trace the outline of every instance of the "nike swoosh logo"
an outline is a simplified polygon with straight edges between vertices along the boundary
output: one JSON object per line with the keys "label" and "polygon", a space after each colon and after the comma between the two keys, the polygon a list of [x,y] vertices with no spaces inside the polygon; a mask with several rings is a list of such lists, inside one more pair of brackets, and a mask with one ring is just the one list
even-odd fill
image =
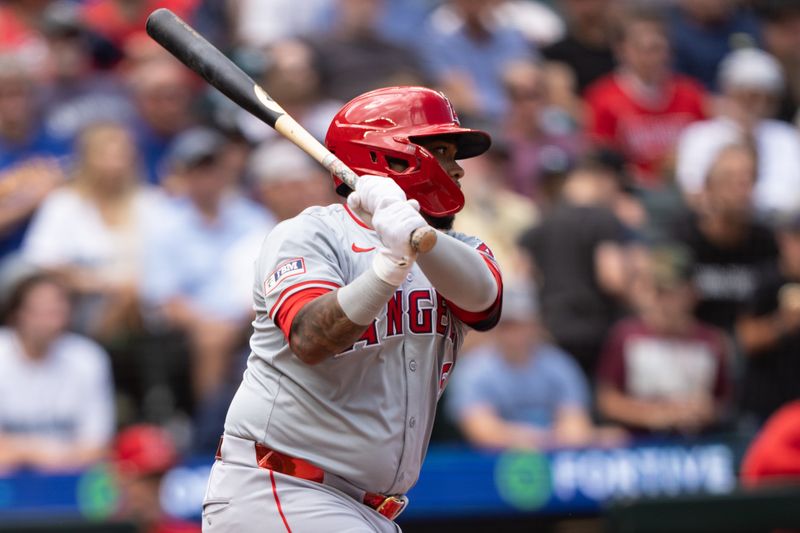
{"label": "nike swoosh logo", "polygon": [[354,242],[351,247],[352,251],[358,253],[370,252],[371,251],[375,249],[375,247],[363,248],[359,247]]}

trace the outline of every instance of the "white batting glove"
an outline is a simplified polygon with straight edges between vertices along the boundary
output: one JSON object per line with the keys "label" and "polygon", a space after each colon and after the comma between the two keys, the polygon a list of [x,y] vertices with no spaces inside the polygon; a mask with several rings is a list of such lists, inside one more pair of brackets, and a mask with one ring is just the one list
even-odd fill
{"label": "white batting glove", "polygon": [[347,197],[347,205],[360,216],[364,215],[373,216],[378,209],[385,205],[399,201],[404,201],[407,199],[405,193],[393,179],[385,177],[366,175],[361,177],[357,182],[355,191]]}
{"label": "white batting glove", "polygon": [[426,222],[419,212],[419,204],[415,199],[407,201],[395,201],[381,206],[372,217],[372,224],[383,244],[374,257],[373,268],[379,278],[394,286],[399,286],[405,278],[416,259],[416,253],[410,242],[411,235],[416,229],[428,226]]}

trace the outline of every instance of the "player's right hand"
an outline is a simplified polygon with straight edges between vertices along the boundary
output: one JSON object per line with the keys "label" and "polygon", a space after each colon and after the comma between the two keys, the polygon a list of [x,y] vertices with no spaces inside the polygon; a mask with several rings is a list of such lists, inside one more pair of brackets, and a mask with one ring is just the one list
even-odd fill
{"label": "player's right hand", "polygon": [[426,222],[419,212],[419,204],[415,199],[405,201],[396,201],[383,206],[378,209],[372,218],[372,224],[383,245],[374,256],[373,269],[379,278],[394,286],[399,286],[403,281],[416,260],[416,251],[412,248],[410,238],[415,229],[427,226]]}
{"label": "player's right hand", "polygon": [[405,201],[398,201],[381,206],[372,217],[373,226],[385,247],[389,249],[396,257],[412,261],[416,259],[416,251],[412,248],[410,239],[411,235],[416,229],[427,226],[427,223],[419,212],[419,204],[415,199]]}
{"label": "player's right hand", "polygon": [[381,208],[389,204],[407,199],[405,193],[393,179],[386,177],[366,175],[361,177],[357,182],[355,191],[347,197],[348,206],[358,214],[365,213],[371,217]]}

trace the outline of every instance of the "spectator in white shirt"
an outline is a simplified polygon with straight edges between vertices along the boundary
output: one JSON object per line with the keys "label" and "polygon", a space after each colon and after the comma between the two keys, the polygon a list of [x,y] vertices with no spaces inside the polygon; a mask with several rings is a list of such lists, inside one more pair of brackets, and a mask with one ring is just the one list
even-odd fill
{"label": "spectator in white shirt", "polygon": [[0,329],[0,445],[0,470],[27,468],[48,471],[63,471],[84,467],[102,458],[106,454],[115,426],[112,376],[108,357],[101,347],[87,338],[65,331],[71,315],[67,289],[51,274],[38,273],[28,274],[11,289],[5,307],[4,325]]}
{"label": "spectator in white shirt", "polygon": [[699,202],[708,170],[721,150],[729,144],[751,143],[759,155],[757,180],[754,192],[754,207],[764,215],[793,210],[800,208],[800,135],[795,128],[787,123],[773,119],[784,84],[780,65],[772,56],[758,49],[740,49],[729,54],[720,65],[719,84],[722,91],[719,116],[713,119],[694,123],[684,130],[677,147],[676,178],[689,202],[695,205]]}
{"label": "spectator in white shirt", "polygon": [[72,183],[51,193],[36,214],[23,245],[23,257],[36,266],[56,271],[63,275],[70,289],[79,295],[75,327],[81,332],[106,339],[112,335],[129,330],[136,325],[138,304],[136,299],[141,253],[141,241],[147,224],[157,223],[162,200],[159,194],[143,185],[139,172],[139,155],[131,134],[122,126],[111,123],[101,123],[87,127],[78,140],[78,158]]}

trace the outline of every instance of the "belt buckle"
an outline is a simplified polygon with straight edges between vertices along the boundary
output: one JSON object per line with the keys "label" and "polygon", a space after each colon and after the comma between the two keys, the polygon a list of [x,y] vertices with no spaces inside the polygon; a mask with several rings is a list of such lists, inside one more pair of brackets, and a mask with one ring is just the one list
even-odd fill
{"label": "belt buckle", "polygon": [[376,509],[378,513],[391,520],[395,520],[403,511],[409,502],[408,497],[404,495],[396,496],[392,495],[386,497]]}

